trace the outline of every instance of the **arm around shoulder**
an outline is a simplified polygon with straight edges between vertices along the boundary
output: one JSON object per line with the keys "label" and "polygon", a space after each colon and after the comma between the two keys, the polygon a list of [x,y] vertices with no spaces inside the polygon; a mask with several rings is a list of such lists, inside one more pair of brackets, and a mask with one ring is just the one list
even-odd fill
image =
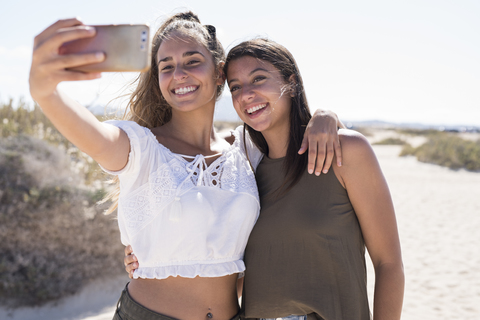
{"label": "arm around shoulder", "polygon": [[340,130],[340,139],[342,146],[344,166],[335,168],[347,192],[360,224],[365,243],[375,269],[374,320],[385,319],[400,319],[403,301],[404,283],[404,275],[400,244],[394,208],[389,189],[374,152],[366,138],[358,132],[347,130]]}

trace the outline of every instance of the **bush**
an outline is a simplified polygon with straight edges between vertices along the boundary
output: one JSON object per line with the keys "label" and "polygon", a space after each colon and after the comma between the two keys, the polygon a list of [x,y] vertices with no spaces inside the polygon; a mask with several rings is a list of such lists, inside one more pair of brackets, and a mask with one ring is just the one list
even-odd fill
{"label": "bush", "polygon": [[0,139],[0,239],[0,299],[3,304],[13,307],[24,305],[38,305],[76,292],[88,281],[97,277],[123,272],[123,247],[121,243],[117,223],[114,215],[106,216],[102,213],[108,204],[100,207],[96,203],[104,194],[103,189],[85,188],[85,176],[72,171],[70,156],[61,149],[36,138],[20,134]]}
{"label": "bush", "polygon": [[415,155],[419,161],[436,164],[454,169],[458,169],[463,168],[472,171],[480,171],[480,140],[476,141],[465,140],[453,134],[438,132],[435,134],[430,134],[426,143],[416,148],[406,145],[400,155]]}
{"label": "bush", "polygon": [[387,138],[380,141],[373,143],[376,145],[404,145],[406,142],[404,140],[397,138]]}

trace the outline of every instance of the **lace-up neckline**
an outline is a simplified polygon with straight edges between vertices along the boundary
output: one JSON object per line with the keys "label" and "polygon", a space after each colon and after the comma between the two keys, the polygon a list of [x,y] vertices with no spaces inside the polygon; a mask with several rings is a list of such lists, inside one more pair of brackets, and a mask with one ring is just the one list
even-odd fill
{"label": "lace-up neckline", "polygon": [[[172,156],[184,163],[189,176],[181,183],[183,185],[187,180],[191,180],[196,186],[214,186],[219,187],[222,168],[223,163],[225,162],[225,154],[234,147],[232,145],[223,151],[224,152],[206,156],[199,154],[195,156],[186,155],[172,152],[170,149],[158,141],[156,137],[150,129],[148,129],[148,133],[154,140],[159,147],[164,150]],[[215,157],[219,157],[207,166],[206,159],[214,158]],[[188,161],[187,159],[191,159],[193,161]]]}
{"label": "lace-up neckline", "polygon": [[[187,170],[188,174],[187,178],[183,181],[191,180],[196,186],[219,186],[219,179],[222,169],[222,165],[225,160],[222,153],[213,155],[207,156],[200,154],[193,156],[189,156],[185,155],[173,154],[178,157],[193,159],[192,161],[187,161],[183,159],[186,163],[185,168]],[[210,165],[207,166],[206,159],[215,157],[219,155],[219,158],[214,160]]]}

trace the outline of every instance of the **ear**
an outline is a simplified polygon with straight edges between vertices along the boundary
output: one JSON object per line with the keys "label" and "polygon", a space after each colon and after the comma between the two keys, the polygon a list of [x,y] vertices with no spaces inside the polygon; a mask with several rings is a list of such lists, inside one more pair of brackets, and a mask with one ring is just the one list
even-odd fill
{"label": "ear", "polygon": [[218,85],[222,85],[225,82],[226,78],[224,70],[224,66],[225,64],[223,61],[219,63],[217,67],[217,80],[216,84]]}
{"label": "ear", "polygon": [[289,79],[290,95],[291,97],[295,97],[296,93],[296,88],[297,82],[295,74],[291,74],[293,75],[290,75]]}

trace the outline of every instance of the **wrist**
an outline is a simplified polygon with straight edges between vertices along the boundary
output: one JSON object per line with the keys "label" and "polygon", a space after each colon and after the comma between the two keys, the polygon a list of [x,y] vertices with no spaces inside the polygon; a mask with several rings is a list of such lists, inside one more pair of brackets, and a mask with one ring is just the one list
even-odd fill
{"label": "wrist", "polygon": [[33,99],[38,105],[43,106],[49,105],[59,100],[60,98],[60,93],[59,93],[56,88],[55,90],[47,94],[35,94],[31,93],[31,95]]}

